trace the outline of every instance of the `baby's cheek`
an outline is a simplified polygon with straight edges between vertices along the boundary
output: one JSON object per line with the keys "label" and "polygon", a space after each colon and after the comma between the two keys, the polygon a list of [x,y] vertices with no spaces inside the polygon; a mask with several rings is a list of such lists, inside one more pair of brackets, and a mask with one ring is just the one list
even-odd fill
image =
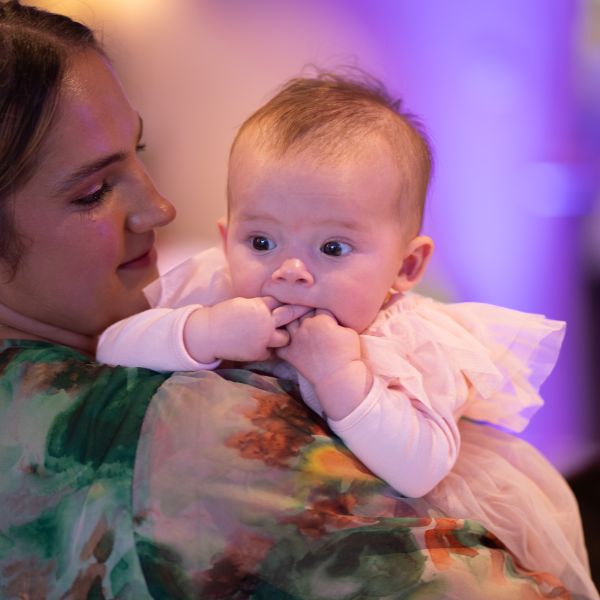
{"label": "baby's cheek", "polygon": [[262,269],[249,265],[240,265],[237,269],[231,268],[232,283],[234,295],[249,298],[258,297],[263,295],[262,290],[265,280],[265,274]]}
{"label": "baby's cheek", "polygon": [[364,332],[375,319],[379,311],[380,307],[378,303],[366,301],[360,295],[355,293],[354,295],[347,295],[342,305],[334,312],[338,318],[339,323],[353,330],[360,334]]}

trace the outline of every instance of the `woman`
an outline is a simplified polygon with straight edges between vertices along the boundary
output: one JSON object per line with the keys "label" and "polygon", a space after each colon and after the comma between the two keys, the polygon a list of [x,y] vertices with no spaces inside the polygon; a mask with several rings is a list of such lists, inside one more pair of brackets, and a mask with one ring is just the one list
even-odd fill
{"label": "woman", "polygon": [[296,399],[292,385],[241,368],[184,375],[104,366],[93,361],[94,337],[106,326],[145,307],[142,288],[156,277],[154,230],[172,221],[175,209],[156,191],[137,154],[142,146],[142,125],[90,30],[73,21],[10,1],[0,4],[0,582],[1,598],[330,598],[401,597],[413,593],[425,598],[568,597],[560,582],[547,575],[523,571],[498,541],[476,523],[433,517],[424,501],[401,498],[362,467]]}

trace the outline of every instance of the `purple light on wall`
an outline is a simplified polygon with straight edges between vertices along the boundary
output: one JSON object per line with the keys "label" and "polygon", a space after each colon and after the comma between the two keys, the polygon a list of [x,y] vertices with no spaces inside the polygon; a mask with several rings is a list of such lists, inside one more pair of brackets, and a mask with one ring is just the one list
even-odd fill
{"label": "purple light on wall", "polygon": [[491,1],[462,0],[458,3],[428,0],[416,2],[351,3],[356,16],[380,47],[382,61],[380,74],[394,90],[404,95],[408,108],[422,117],[431,136],[436,156],[435,179],[426,216],[426,229],[438,243],[433,269],[450,280],[454,300],[484,301],[568,321],[568,332],[558,366],[542,390],[547,405],[537,414],[524,436],[534,442],[555,464],[567,471],[583,458],[593,435],[586,398],[583,352],[584,329],[579,232],[581,215],[587,210],[589,202],[583,159],[577,155],[578,139],[573,125],[576,107],[572,92],[573,33],[577,4],[571,0]]}

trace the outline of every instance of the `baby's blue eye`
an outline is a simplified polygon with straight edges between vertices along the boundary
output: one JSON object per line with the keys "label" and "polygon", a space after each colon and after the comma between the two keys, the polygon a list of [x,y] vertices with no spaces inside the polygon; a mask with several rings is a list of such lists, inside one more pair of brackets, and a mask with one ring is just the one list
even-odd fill
{"label": "baby's blue eye", "polygon": [[276,247],[275,243],[271,240],[264,236],[253,236],[251,239],[251,243],[254,250],[261,251],[261,252],[266,251],[272,250]]}
{"label": "baby's blue eye", "polygon": [[330,241],[326,242],[321,246],[320,251],[329,256],[341,256],[347,254],[353,250],[350,245],[346,243],[335,240]]}

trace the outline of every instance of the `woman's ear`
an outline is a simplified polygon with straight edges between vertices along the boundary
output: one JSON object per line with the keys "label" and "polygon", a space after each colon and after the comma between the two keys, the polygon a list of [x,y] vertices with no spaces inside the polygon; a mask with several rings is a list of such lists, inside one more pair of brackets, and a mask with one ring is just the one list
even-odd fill
{"label": "woman's ear", "polygon": [[410,290],[419,282],[423,275],[434,248],[433,240],[428,236],[416,236],[407,246],[401,267],[396,277],[393,287],[397,292],[404,292]]}
{"label": "woman's ear", "polygon": [[225,253],[227,250],[227,219],[224,217],[220,217],[217,222],[217,227],[221,238],[223,250]]}

